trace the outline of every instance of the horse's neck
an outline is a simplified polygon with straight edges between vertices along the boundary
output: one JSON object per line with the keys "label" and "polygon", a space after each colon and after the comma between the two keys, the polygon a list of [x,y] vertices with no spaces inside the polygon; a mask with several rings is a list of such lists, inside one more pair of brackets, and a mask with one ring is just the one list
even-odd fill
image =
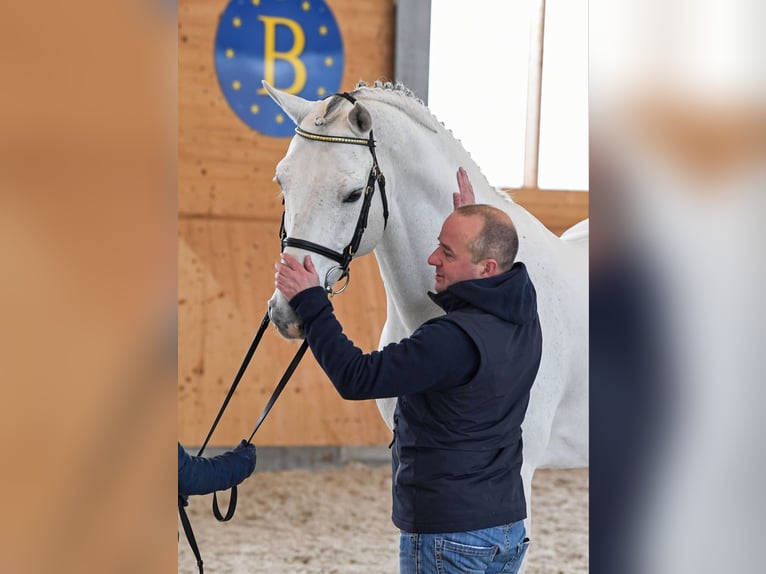
{"label": "horse's neck", "polygon": [[384,237],[375,250],[383,280],[386,288],[389,320],[399,318],[408,334],[428,319],[442,312],[426,295],[434,286],[434,270],[426,261],[437,245],[441,225],[452,210],[452,192],[457,191],[456,174],[458,165],[466,168],[473,183],[486,181],[477,166],[452,138],[449,134],[430,131],[422,125],[400,116],[401,112],[377,109],[375,136],[380,148],[379,157],[390,195],[391,213]]}
{"label": "horse's neck", "polygon": [[372,104],[370,109],[374,116],[375,136],[379,149],[380,166],[386,178],[391,212],[384,237],[375,250],[386,289],[389,321],[398,317],[407,333],[411,332],[426,320],[442,312],[426,295],[434,287],[434,270],[427,263],[427,258],[437,245],[442,223],[453,210],[452,194],[457,191],[456,170],[461,166],[465,168],[474,187],[477,202],[493,205],[509,213],[526,243],[556,239],[531,214],[491,187],[477,165],[457,141],[439,125],[430,130],[389,105]]}

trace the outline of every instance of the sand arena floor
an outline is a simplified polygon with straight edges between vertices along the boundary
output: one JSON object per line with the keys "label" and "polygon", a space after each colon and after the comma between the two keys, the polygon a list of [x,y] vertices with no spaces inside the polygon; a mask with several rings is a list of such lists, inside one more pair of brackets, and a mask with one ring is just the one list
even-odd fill
{"label": "sand arena floor", "polygon": [[[239,487],[239,499],[235,517],[228,523],[218,523],[211,513],[212,495],[191,498],[188,510],[201,550],[206,574],[261,573],[334,574],[396,574],[398,570],[398,531],[391,522],[390,467],[371,467],[358,463],[351,463],[343,468],[317,471],[295,470],[256,473]],[[533,534],[526,574],[582,574],[588,572],[588,469],[569,470],[538,470],[533,483]],[[179,522],[178,574],[196,574],[197,568]],[[228,500],[219,500],[223,512]]]}

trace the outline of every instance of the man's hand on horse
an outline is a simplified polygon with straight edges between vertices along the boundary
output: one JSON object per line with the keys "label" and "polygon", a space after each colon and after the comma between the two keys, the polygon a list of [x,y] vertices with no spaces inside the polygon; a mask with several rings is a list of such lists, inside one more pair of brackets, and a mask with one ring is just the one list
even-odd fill
{"label": "man's hand on horse", "polygon": [[473,188],[466,171],[460,166],[457,173],[457,180],[459,192],[453,193],[453,207],[456,209],[464,205],[475,204],[475,197]]}
{"label": "man's hand on horse", "polygon": [[298,293],[309,288],[320,285],[319,278],[309,255],[305,256],[303,265],[295,258],[288,254],[284,253],[281,256],[281,261],[275,265],[275,286],[289,301]]}

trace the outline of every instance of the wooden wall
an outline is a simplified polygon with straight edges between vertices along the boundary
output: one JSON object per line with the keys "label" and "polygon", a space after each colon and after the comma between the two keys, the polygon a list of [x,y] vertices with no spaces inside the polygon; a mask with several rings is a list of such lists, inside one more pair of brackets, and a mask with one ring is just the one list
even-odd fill
{"label": "wooden wall", "polygon": [[560,235],[571,226],[589,217],[589,193],[580,191],[545,190],[535,189],[516,189],[514,190],[505,190],[515,202],[521,205],[539,219],[556,235]]}
{"label": "wooden wall", "polygon": [[[180,0],[179,4],[178,261],[179,325],[178,348],[178,439],[188,446],[201,445],[260,323],[273,290],[273,264],[279,257],[278,227],[282,209],[276,184],[272,182],[275,167],[286,151],[290,138],[272,138],[255,133],[237,118],[218,88],[213,59],[217,19],[226,7],[226,0]],[[257,434],[256,444],[285,446],[387,444],[391,435],[379,416],[374,401],[350,402],[341,400],[308,352],[277,404]],[[393,79],[394,1],[327,0],[338,22],[344,42],[346,68],[341,89],[350,91],[359,80]],[[298,346],[281,338],[272,328],[266,336],[210,444],[231,445],[249,435],[266,401]],[[365,351],[376,348],[385,317],[385,296],[373,256],[354,262],[350,288],[333,302],[348,335]],[[582,218],[584,199],[587,214],[587,194],[558,192],[522,192],[517,199],[545,222],[548,213],[557,233]]]}
{"label": "wooden wall", "polygon": [[[179,130],[178,137],[179,283],[178,438],[187,445],[198,445],[204,439],[260,323],[273,289],[273,265],[280,251],[277,233],[282,209],[276,184],[272,182],[276,163],[284,156],[290,139],[265,137],[248,128],[230,109],[218,87],[214,64],[214,42],[218,18],[227,5],[226,0],[179,0]],[[342,401],[308,352],[287,388],[257,435],[258,445],[382,444],[391,439],[373,401],[350,402]],[[355,0],[327,0],[339,25],[344,44],[346,64],[341,90],[352,90],[359,80],[392,79],[394,32],[394,1],[359,2]],[[281,339],[273,329],[268,332],[210,444],[228,446],[249,435],[261,411],[298,345]],[[335,300],[337,311],[352,338],[364,349],[376,348],[385,317],[385,297],[373,256],[354,263],[350,288]]]}

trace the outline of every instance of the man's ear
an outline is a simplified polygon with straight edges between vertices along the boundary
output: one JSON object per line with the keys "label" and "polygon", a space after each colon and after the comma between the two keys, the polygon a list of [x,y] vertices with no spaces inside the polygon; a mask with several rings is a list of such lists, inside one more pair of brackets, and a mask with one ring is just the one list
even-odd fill
{"label": "man's ear", "polygon": [[498,263],[494,258],[488,258],[484,260],[481,275],[482,273],[482,277],[489,277],[493,276],[497,274],[499,268]]}

